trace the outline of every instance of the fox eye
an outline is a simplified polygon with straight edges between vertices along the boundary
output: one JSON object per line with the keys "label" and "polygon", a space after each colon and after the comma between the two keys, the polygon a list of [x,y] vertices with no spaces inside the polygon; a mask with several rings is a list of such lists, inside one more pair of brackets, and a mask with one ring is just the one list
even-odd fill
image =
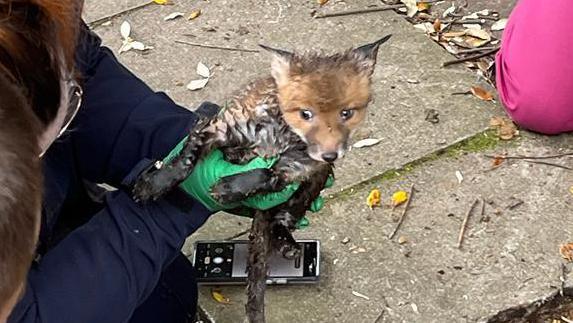
{"label": "fox eye", "polygon": [[313,118],[313,114],[312,111],[304,109],[303,109],[299,111],[301,118],[307,121],[312,119]]}
{"label": "fox eye", "polygon": [[340,114],[341,118],[345,121],[351,118],[354,114],[355,110],[353,109],[343,109],[345,110],[341,110]]}

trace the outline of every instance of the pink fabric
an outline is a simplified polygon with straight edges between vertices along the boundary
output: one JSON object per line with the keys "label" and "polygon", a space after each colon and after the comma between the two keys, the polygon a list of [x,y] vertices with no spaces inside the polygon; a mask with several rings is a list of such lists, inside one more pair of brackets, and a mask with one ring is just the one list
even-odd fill
{"label": "pink fabric", "polygon": [[501,100],[512,119],[523,128],[547,134],[555,134],[563,132],[573,131],[573,20],[571,16],[572,0],[520,0],[511,14],[503,35],[501,48],[496,57],[496,83]]}

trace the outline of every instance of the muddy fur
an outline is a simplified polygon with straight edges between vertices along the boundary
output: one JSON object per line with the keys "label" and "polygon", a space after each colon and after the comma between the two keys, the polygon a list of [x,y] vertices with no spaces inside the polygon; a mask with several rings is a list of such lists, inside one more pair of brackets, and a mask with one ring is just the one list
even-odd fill
{"label": "muddy fur", "polygon": [[144,201],[158,198],[183,181],[192,171],[197,161],[214,149],[221,149],[228,161],[243,164],[258,156],[267,157],[278,156],[280,160],[270,169],[259,169],[224,178],[212,188],[212,196],[222,203],[236,202],[257,194],[281,191],[290,182],[299,182],[300,186],[290,200],[269,210],[255,212],[250,236],[246,311],[249,322],[264,322],[264,297],[268,255],[271,250],[279,250],[287,259],[300,255],[300,248],[291,235],[297,222],[303,217],[313,201],[318,197],[333,169],[332,161],[343,156],[346,150],[350,133],[363,121],[370,98],[370,78],[374,70],[378,46],[388,40],[389,35],[373,43],[333,55],[309,54],[295,54],[262,46],[274,54],[271,72],[272,76],[254,81],[224,105],[221,112],[213,119],[203,118],[190,134],[182,152],[168,163],[162,164],[141,174],[134,187],[134,196],[137,200]]}

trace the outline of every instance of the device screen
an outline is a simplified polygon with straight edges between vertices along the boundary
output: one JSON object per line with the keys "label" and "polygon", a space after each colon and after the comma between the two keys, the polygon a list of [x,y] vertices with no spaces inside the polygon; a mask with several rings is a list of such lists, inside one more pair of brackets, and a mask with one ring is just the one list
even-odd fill
{"label": "device screen", "polygon": [[[196,243],[194,262],[195,267],[198,272],[198,281],[203,283],[207,282],[220,283],[241,283],[246,281],[247,273],[248,247],[248,241],[238,241],[226,242],[204,241]],[[269,258],[269,273],[268,277],[271,281],[268,283],[285,283],[288,281],[295,281],[316,280],[318,275],[318,241],[298,241],[301,245],[301,252],[300,256],[294,259],[286,259],[281,255],[277,253],[273,253]]]}

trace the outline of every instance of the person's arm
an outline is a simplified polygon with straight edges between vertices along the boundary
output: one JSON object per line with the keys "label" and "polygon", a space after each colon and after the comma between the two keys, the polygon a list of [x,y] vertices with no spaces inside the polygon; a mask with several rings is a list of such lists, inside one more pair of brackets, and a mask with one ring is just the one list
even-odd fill
{"label": "person's arm", "polygon": [[84,94],[82,106],[70,128],[69,135],[74,147],[80,176],[90,181],[98,183],[104,182],[114,186],[118,185],[122,178],[143,158],[162,159],[186,135],[197,119],[194,113],[176,104],[163,93],[156,93],[118,62],[110,50],[101,46],[101,39],[84,27],[82,31],[76,59],[83,79]]}
{"label": "person's arm", "polygon": [[[26,291],[22,300],[15,308],[8,322],[56,322],[60,323],[97,322],[126,322],[134,310],[151,292],[158,282],[161,273],[179,252],[187,236],[201,226],[211,213],[199,203],[189,203],[182,205],[186,198],[182,192],[176,191],[164,199],[143,205],[134,203],[129,195],[120,190],[108,195],[105,208],[94,216],[89,222],[73,232],[47,253],[29,273]],[[137,166],[130,175],[131,179],[141,171]]]}

